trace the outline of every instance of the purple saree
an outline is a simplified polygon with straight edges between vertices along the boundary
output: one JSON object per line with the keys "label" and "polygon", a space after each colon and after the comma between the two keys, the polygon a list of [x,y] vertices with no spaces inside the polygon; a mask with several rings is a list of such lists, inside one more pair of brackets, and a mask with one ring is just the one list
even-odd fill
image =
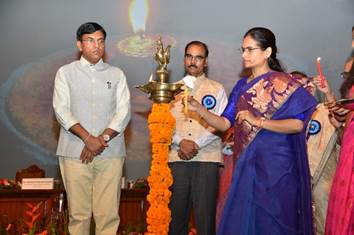
{"label": "purple saree", "polygon": [[[223,195],[219,194],[218,201],[218,212],[221,217],[218,226],[218,235],[270,234],[274,235],[281,234],[312,234],[311,185],[306,151],[305,132],[307,124],[316,105],[316,100],[298,83],[285,73],[270,72],[255,79],[247,85],[245,77],[237,83],[230,97],[229,104],[223,114],[235,127],[234,138],[234,159],[226,161],[235,164],[235,169],[226,165],[222,175],[232,175],[228,181],[221,182],[221,188],[220,192],[225,191]],[[236,113],[242,110],[249,110],[253,115],[275,120],[294,118],[304,120],[304,128],[302,132],[294,134],[279,133],[257,128],[246,122],[238,124],[234,120]]]}

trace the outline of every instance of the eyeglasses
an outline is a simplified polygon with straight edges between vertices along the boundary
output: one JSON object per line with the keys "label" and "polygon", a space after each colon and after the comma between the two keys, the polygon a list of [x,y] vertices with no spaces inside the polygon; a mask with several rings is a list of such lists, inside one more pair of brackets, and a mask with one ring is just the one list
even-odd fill
{"label": "eyeglasses", "polygon": [[245,47],[241,47],[238,49],[241,54],[245,53],[245,52],[249,54],[253,52],[252,51],[256,50],[257,49],[263,49],[261,48],[257,47],[259,48],[248,47],[244,48]]}
{"label": "eyeglasses", "polygon": [[198,63],[205,59],[205,57],[201,56],[200,55],[194,56],[190,54],[185,54],[185,58],[190,61],[192,61],[194,58],[195,62],[199,62]]}
{"label": "eyeglasses", "polygon": [[88,39],[84,39],[80,40],[83,42],[87,42],[87,43],[92,45],[96,43],[100,46],[103,46],[105,43],[105,39],[98,39],[96,40],[92,38],[86,38]]}
{"label": "eyeglasses", "polygon": [[340,77],[343,79],[346,79],[348,76],[349,74],[350,73],[345,71],[340,73]]}

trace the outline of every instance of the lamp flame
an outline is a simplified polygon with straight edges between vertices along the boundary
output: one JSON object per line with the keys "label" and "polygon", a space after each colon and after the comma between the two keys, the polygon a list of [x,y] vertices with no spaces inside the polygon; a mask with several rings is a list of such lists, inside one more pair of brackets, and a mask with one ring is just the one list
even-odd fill
{"label": "lamp flame", "polygon": [[130,5],[129,8],[129,15],[130,21],[132,25],[134,33],[143,32],[145,32],[146,23],[148,16],[148,4],[147,0],[132,0]]}

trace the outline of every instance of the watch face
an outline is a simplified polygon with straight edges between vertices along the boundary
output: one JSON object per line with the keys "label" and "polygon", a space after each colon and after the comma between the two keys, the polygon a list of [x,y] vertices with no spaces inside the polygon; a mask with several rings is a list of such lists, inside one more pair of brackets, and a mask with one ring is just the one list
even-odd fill
{"label": "watch face", "polygon": [[106,134],[104,136],[103,134],[103,138],[107,143],[110,139],[110,136]]}

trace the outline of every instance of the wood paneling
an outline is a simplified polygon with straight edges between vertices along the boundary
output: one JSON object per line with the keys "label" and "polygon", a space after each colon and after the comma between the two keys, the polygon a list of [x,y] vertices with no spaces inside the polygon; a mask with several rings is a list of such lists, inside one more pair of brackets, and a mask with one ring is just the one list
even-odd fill
{"label": "wood paneling", "polygon": [[[66,192],[63,190],[11,190],[5,189],[7,190],[0,190],[0,215],[7,217],[9,222],[13,222],[24,217],[30,206],[39,206],[38,210],[42,213],[39,219],[41,219],[45,216],[49,218],[53,210],[57,211],[59,195]],[[147,189],[122,189],[120,201],[120,207],[119,211],[120,219],[120,230],[127,229],[143,225],[145,222],[148,205],[146,198],[148,191]]]}

